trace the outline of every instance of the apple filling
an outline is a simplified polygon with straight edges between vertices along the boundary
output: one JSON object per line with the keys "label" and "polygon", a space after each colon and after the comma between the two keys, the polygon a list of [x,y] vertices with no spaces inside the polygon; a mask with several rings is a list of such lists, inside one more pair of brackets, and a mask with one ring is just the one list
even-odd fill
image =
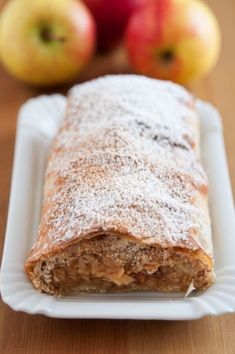
{"label": "apple filling", "polygon": [[66,248],[64,252],[44,260],[34,266],[33,272],[36,276],[33,281],[36,287],[40,284],[41,288],[48,292],[54,293],[58,295],[68,294],[76,292],[104,292],[127,291],[141,290],[164,291],[186,291],[193,279],[195,288],[206,288],[210,283],[213,276],[209,266],[204,258],[199,257],[191,251],[188,255],[184,250],[168,248],[163,249],[158,246],[152,246],[139,243],[137,244],[130,240],[120,238],[114,235],[99,235],[87,240],[79,242]]}

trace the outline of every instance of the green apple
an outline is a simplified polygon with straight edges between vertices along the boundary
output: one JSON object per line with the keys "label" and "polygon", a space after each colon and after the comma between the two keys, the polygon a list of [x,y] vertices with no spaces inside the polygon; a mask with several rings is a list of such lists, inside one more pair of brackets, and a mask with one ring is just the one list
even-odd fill
{"label": "green apple", "polygon": [[92,56],[95,45],[95,25],[92,17],[83,3],[76,0],[10,0],[3,9],[0,20],[0,56],[3,64],[10,73],[15,77],[30,84],[44,86],[59,84],[71,79],[80,72]]}

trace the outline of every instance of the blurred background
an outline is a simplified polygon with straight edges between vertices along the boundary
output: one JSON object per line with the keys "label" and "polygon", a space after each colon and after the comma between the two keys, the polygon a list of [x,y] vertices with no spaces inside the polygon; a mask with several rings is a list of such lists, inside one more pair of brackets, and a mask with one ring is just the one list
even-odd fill
{"label": "blurred background", "polygon": [[[193,94],[212,103],[220,110],[223,121],[226,148],[233,190],[235,192],[235,160],[234,155],[235,133],[235,72],[234,68],[235,56],[235,2],[230,0],[86,0],[82,1],[76,0],[0,0],[0,159],[0,212],[1,252],[3,243],[6,222],[18,109],[30,97],[57,92],[65,94],[72,85],[106,74],[133,73],[143,74],[160,79],[168,79],[185,85]],[[219,352],[214,340],[214,353],[234,353],[235,348],[224,342]],[[8,337],[10,323],[4,324],[2,336]],[[219,327],[226,322],[206,322],[215,332],[215,323]],[[20,320],[14,313],[16,324],[20,325]],[[6,316],[8,310],[2,305]],[[200,332],[200,326],[196,329]]]}

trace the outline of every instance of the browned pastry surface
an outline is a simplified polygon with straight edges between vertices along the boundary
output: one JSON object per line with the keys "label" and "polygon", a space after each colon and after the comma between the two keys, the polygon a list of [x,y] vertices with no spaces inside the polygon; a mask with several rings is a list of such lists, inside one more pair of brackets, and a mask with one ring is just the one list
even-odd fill
{"label": "browned pastry surface", "polygon": [[26,263],[26,271],[36,288],[52,294],[62,294],[77,291],[110,291],[151,290],[174,291],[186,290],[192,280],[197,289],[207,288],[214,280],[210,224],[207,202],[208,187],[206,177],[199,160],[199,124],[194,105],[194,100],[186,90],[174,84],[132,75],[105,77],[74,87],[69,95],[66,115],[58,134],[52,145],[46,173],[42,213],[37,240]]}

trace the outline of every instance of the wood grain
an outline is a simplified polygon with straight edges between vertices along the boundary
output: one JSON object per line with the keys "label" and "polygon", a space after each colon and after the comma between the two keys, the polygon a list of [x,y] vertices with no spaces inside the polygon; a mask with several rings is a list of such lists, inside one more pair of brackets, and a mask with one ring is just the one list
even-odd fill
{"label": "wood grain", "polygon": [[[195,321],[179,321],[175,322],[163,321],[71,320],[52,319],[37,315],[31,316],[21,313],[14,312],[1,302],[0,307],[0,353],[5,354],[73,353],[86,354],[150,354],[154,353],[201,354],[235,354],[235,315],[228,315],[215,318],[210,317]],[[220,60],[214,71],[204,80],[195,84],[191,87],[193,92],[200,97],[211,101],[220,109],[223,118],[226,147],[233,188],[235,191],[235,163],[234,154],[235,132],[235,72],[234,68],[235,56],[235,1],[229,0],[211,0],[207,1],[216,14],[221,27],[223,44]],[[3,243],[6,223],[15,134],[17,113],[20,106],[25,100],[42,92],[25,86],[11,78],[4,70],[0,68],[0,201],[0,209],[1,253]],[[90,65],[79,80],[81,81],[107,73],[129,72],[122,50],[107,56],[100,56]],[[55,91],[65,92],[68,87],[63,87]],[[0,7],[4,4],[5,0],[0,0]]]}

